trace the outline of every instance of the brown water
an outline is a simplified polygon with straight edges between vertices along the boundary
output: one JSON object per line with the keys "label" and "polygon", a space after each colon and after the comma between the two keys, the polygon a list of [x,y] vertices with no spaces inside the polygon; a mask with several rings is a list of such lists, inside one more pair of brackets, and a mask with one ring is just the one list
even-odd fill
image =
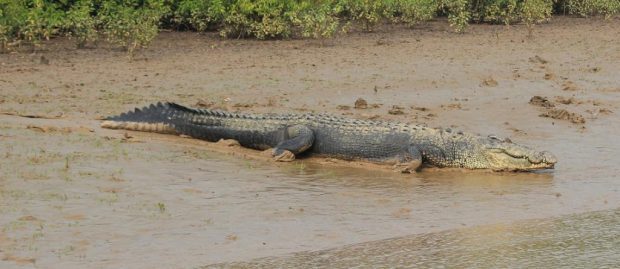
{"label": "brown water", "polygon": [[[439,21],[419,29],[387,29],[387,33],[355,34],[335,40],[333,46],[319,47],[311,41],[257,42],[244,40],[224,41],[207,35],[163,34],[140,62],[127,63],[121,53],[104,49],[69,51],[61,39],[52,41],[44,54],[51,64],[39,65],[40,54],[0,54],[0,112],[65,116],[61,119],[33,119],[0,114],[0,268],[184,268],[234,262],[233,266],[287,266],[391,267],[417,264],[423,267],[536,267],[551,265],[571,267],[618,267],[618,210],[620,203],[620,168],[617,156],[620,146],[614,142],[620,133],[619,29],[616,21],[558,19],[538,28],[534,39],[525,39],[525,28],[481,25],[472,27],[466,36],[445,32],[447,24]],[[554,152],[560,160],[555,170],[538,173],[500,173],[428,170],[410,176],[356,163],[332,164],[326,160],[306,159],[287,164],[272,163],[257,153],[169,136],[132,133],[100,129],[94,117],[118,113],[160,99],[191,105],[205,101],[234,110],[254,112],[318,111],[357,117],[420,123],[511,137],[513,141]],[[558,107],[585,116],[586,124],[538,117],[546,109],[527,104],[533,95],[547,96]],[[359,97],[382,104],[379,108],[342,110],[338,105],[351,105]],[[403,106],[404,115],[387,115],[393,105]],[[566,105],[556,101],[556,97],[575,99]],[[483,84],[490,78],[498,82],[497,87]]]}
{"label": "brown water", "polygon": [[504,224],[490,225],[394,238],[351,245],[327,250],[300,252],[278,257],[270,257],[244,262],[211,265],[203,268],[379,268],[389,267],[408,268],[616,268],[620,267],[620,210],[616,209],[564,216],[541,220],[520,221],[508,225]]}

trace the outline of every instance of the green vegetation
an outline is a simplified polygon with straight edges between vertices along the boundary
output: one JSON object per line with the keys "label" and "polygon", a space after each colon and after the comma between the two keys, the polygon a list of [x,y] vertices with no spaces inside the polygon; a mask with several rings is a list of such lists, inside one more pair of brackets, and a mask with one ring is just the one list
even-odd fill
{"label": "green vegetation", "polygon": [[438,5],[436,0],[397,0],[392,7],[393,13],[392,21],[397,22],[403,22],[409,25],[409,26],[413,26],[423,21],[427,21],[435,17],[438,9]]}
{"label": "green vegetation", "polygon": [[68,36],[74,39],[79,49],[103,39],[114,45],[126,50],[131,58],[136,49],[148,46],[160,29],[203,31],[218,31],[222,37],[267,39],[297,37],[323,39],[332,37],[339,32],[346,32],[354,26],[366,31],[373,31],[378,23],[404,23],[410,26],[441,16],[447,17],[455,32],[463,32],[470,22],[502,23],[506,24],[525,23],[531,31],[534,25],[548,20],[553,13],[571,14],[585,17],[599,15],[610,17],[620,12],[620,0],[386,0],[382,1],[374,0],[0,0],[0,53],[16,47],[26,47],[36,51],[41,41],[57,36]]}
{"label": "green vegetation", "polygon": [[620,11],[620,0],[566,0],[564,3],[570,14],[577,14],[581,16],[586,17],[594,15],[602,15],[608,18],[616,14]]}
{"label": "green vegetation", "polygon": [[447,0],[444,2],[442,2],[441,7],[447,10],[449,25],[454,28],[456,32],[463,32],[467,26],[471,16],[471,12],[469,10],[469,4],[468,0]]}
{"label": "green vegetation", "polygon": [[340,7],[335,7],[328,4],[312,5],[308,2],[305,2],[299,9],[295,15],[293,20],[294,24],[301,29],[301,36],[307,38],[322,39],[333,37],[340,24],[340,19],[336,16],[341,12]]}
{"label": "green vegetation", "polygon": [[551,15],[552,11],[552,5],[554,4],[547,0],[525,0],[522,4],[520,8],[521,18],[523,22],[527,25],[529,34],[531,37],[534,24],[543,22],[549,19]]}
{"label": "green vegetation", "polygon": [[65,28],[68,36],[75,38],[77,48],[84,48],[88,42],[93,42],[97,40],[98,36],[96,29],[96,19],[90,15],[94,10],[92,1],[79,1],[68,10],[66,14],[66,19]]}
{"label": "green vegetation", "polygon": [[119,4],[117,1],[103,1],[97,15],[97,20],[102,31],[110,43],[115,44],[127,51],[131,60],[135,49],[147,46],[156,36],[159,30],[159,22],[164,14],[167,14],[168,10],[162,0],[146,0],[140,5],[132,5],[132,3]]}

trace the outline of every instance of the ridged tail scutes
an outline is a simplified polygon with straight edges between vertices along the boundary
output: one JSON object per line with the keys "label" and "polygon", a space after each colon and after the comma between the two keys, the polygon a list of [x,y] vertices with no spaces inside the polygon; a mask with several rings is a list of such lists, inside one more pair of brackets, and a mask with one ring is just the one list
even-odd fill
{"label": "ridged tail scutes", "polygon": [[176,103],[168,102],[159,102],[142,108],[137,108],[132,111],[126,112],[116,116],[109,117],[100,125],[104,128],[143,131],[148,132],[181,134],[210,141],[216,141],[222,138],[226,138],[231,137],[231,132],[234,133],[230,128],[225,126],[224,122],[230,121],[250,119],[265,119],[264,115],[259,117],[254,115],[232,113],[224,111],[204,109],[193,109]]}
{"label": "ridged tail scutes", "polygon": [[119,115],[106,118],[106,120],[117,121],[147,122],[163,122],[162,116],[167,116],[165,115],[169,110],[170,105],[168,103],[164,103],[158,102],[159,103],[149,105],[142,108],[135,108],[135,110],[126,112]]}
{"label": "ridged tail scutes", "polygon": [[191,109],[175,103],[166,102],[166,103],[159,102],[142,108],[137,108],[132,111],[129,111],[116,116],[112,116],[105,119],[105,121],[101,123],[101,127],[112,129],[121,129],[139,131],[162,133],[177,133],[174,127],[173,121],[177,118],[182,116],[188,112],[196,112]]}

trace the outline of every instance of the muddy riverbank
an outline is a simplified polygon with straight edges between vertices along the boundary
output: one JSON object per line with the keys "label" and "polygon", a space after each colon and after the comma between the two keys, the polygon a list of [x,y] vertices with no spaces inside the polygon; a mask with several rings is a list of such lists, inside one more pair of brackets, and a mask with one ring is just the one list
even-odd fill
{"label": "muddy riverbank", "polygon": [[[618,18],[607,21],[594,19],[556,18],[550,23],[536,27],[533,39],[522,26],[474,25],[466,35],[451,34],[445,21],[432,22],[413,30],[396,26],[374,33],[358,33],[335,39],[324,46],[310,40],[265,41],[223,40],[210,34],[164,33],[132,63],[122,53],[102,47],[83,50],[68,49],[66,40],[52,40],[38,53],[0,54],[0,267],[5,268],[179,268],[238,261],[303,251],[317,251],[382,239],[433,233],[438,239],[460,232],[475,236],[476,227],[509,224],[530,219],[544,220],[601,210],[617,210],[620,200],[620,170],[617,159],[620,118],[620,31]],[[365,169],[357,165],[325,164],[325,160],[301,160],[288,164],[273,164],[254,153],[179,137],[100,129],[98,119],[157,101],[172,101],[193,106],[252,112],[325,112],[357,118],[392,120],[508,137],[513,141],[548,150],[559,156],[556,170],[539,173],[472,173],[433,170],[407,176],[380,169]],[[354,104],[361,97],[368,105]]]}

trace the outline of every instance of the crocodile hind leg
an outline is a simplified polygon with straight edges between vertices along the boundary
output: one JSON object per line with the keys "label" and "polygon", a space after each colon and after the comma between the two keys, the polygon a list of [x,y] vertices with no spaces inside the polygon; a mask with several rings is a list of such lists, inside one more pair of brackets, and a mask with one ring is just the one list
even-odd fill
{"label": "crocodile hind leg", "polygon": [[393,168],[398,172],[407,173],[414,173],[419,170],[422,166],[422,157],[419,149],[414,146],[410,146],[406,152],[399,156],[398,155],[399,159]]}
{"label": "crocodile hind leg", "polygon": [[294,125],[287,128],[284,133],[284,140],[279,143],[273,150],[272,155],[274,156],[274,160],[279,161],[291,161],[295,159],[295,156],[303,152],[312,146],[314,139],[314,134],[311,129],[304,125]]}

